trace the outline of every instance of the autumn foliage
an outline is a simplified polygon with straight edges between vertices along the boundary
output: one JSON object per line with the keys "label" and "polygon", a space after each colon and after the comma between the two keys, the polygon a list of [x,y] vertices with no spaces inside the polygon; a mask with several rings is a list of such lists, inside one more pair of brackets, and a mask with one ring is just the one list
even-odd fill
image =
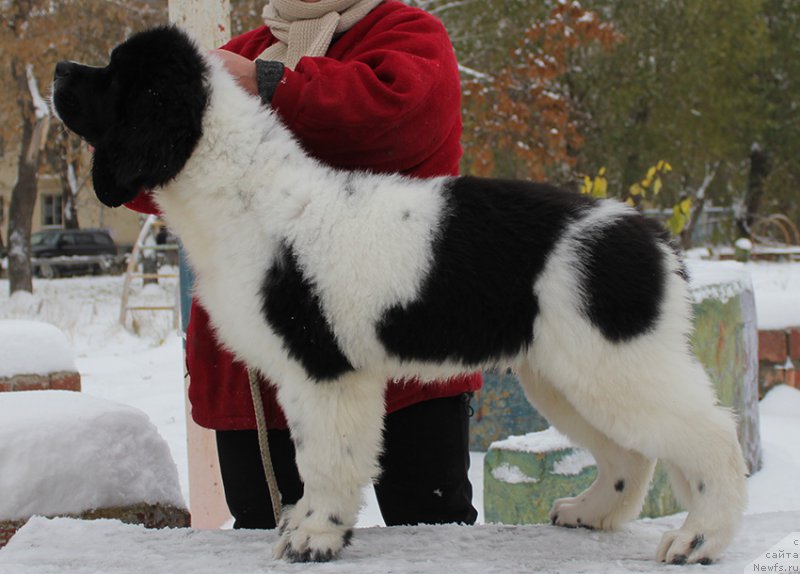
{"label": "autumn foliage", "polygon": [[576,154],[583,142],[572,113],[569,90],[562,81],[570,65],[571,58],[578,50],[595,49],[609,49],[620,39],[611,24],[603,22],[595,12],[585,9],[577,2],[564,1],[557,4],[545,19],[534,22],[526,31],[509,57],[509,64],[492,75],[465,81],[463,93],[465,128],[463,141],[465,150],[465,169],[471,173],[484,176],[494,175],[532,179],[556,178],[568,174],[575,163]]}

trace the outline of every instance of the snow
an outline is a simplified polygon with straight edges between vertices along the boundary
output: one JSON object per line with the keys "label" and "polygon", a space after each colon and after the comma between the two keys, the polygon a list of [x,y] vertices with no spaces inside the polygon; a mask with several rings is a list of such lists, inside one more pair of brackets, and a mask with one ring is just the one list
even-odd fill
{"label": "snow", "polygon": [[734,261],[704,261],[689,259],[686,262],[692,289],[692,296],[695,302],[700,302],[711,296],[716,297],[725,302],[729,299],[753,288],[751,277],[746,266]]}
{"label": "snow", "polygon": [[751,262],[743,265],[751,275],[755,294],[756,308],[759,329],[780,329],[800,326],[800,263],[783,263]]}
{"label": "snow", "polygon": [[185,508],[185,503],[181,494],[177,469],[170,455],[169,448],[145,413],[129,406],[70,391],[30,391],[5,393],[0,401],[0,458],[3,468],[0,478],[0,517],[7,519],[21,519],[36,514],[78,513],[85,510],[130,505],[142,502],[154,504],[159,503]]}
{"label": "snow", "polygon": [[502,440],[493,442],[489,447],[505,450],[534,453],[543,453],[571,448],[574,446],[567,437],[559,433],[554,427],[550,427],[542,431],[522,435],[512,435]]}
{"label": "snow", "polygon": [[705,574],[743,573],[745,565],[757,558],[763,559],[769,549],[797,528],[800,512],[776,512],[745,517],[743,527],[722,559],[711,566],[667,566],[654,562],[653,555],[662,533],[681,524],[682,515],[655,520],[641,520],[614,533],[558,528],[548,525],[427,526],[362,529],[358,531],[338,562],[317,565],[291,564],[272,559],[270,552],[278,534],[273,531],[253,531],[169,529],[153,531],[112,521],[87,521],[35,518],[18,532],[6,548],[0,551],[0,574],[113,574],[190,572],[194,574],[217,574],[224,572],[276,574],[308,571],[335,574],[416,573],[503,574],[523,572],[577,574],[698,572]]}
{"label": "snow", "polygon": [[13,375],[24,374],[44,375],[61,371],[78,371],[68,339],[58,328],[51,324],[39,321],[19,320],[0,320],[0,377],[9,377]]}
{"label": "snow", "polygon": [[[146,413],[168,445],[178,469],[183,498],[188,501],[188,462],[186,440],[181,339],[172,328],[172,314],[168,312],[133,312],[137,336],[118,325],[123,279],[120,275],[47,280],[34,279],[34,294],[19,292],[8,298],[8,280],[0,280],[0,321],[34,319],[56,325],[68,339],[81,379],[83,394],[129,405]],[[150,303],[155,296],[150,288],[143,293],[141,287],[135,286],[130,297],[130,304]],[[174,281],[162,280],[158,297],[165,301],[174,301]],[[6,468],[0,459],[0,470]],[[7,399],[0,395],[0,404]]]}
{"label": "snow", "polygon": [[[749,493],[749,511],[768,512],[784,510],[800,510],[800,489],[798,489],[798,477],[800,477],[800,391],[784,386],[779,386],[771,391],[760,404],[761,434],[764,457],[764,469],[748,479]],[[800,530],[800,518],[793,529]]]}
{"label": "snow", "polygon": [[491,79],[490,75],[484,73],[469,67],[459,64],[458,67],[460,73],[462,77],[467,76],[481,80],[486,81]]}
{"label": "snow", "polygon": [[[271,559],[271,547],[276,538],[275,532],[209,531],[186,529],[148,530],[111,521],[33,518],[0,553],[0,574],[45,574],[78,573],[131,574],[135,572],[297,572],[307,568],[328,573],[438,573],[451,570],[480,573],[533,571],[583,573],[688,571],[655,563],[653,556],[661,534],[682,524],[685,514],[650,520],[637,520],[616,533],[561,529],[546,525],[514,526],[497,525],[382,528],[364,528],[381,522],[372,494],[362,514],[354,540],[338,562],[324,565],[292,565]],[[177,467],[183,497],[188,499],[188,487],[181,340],[171,329],[171,313],[137,312],[134,335],[117,324],[122,277],[34,280],[35,295],[8,297],[8,282],[0,279],[0,319],[44,320],[60,328],[72,346],[86,396],[111,400],[145,411],[168,445]],[[761,404],[761,433],[764,451],[764,468],[747,482],[750,498],[742,530],[719,563],[700,569],[707,574],[740,572],[800,526],[800,491],[797,487],[800,465],[800,391],[779,386]],[[760,327],[781,328],[800,325],[800,265],[785,263],[749,263],[742,266],[752,276]],[[473,453],[471,475],[476,495],[473,503],[482,511],[482,454]],[[709,263],[708,280],[713,285],[716,268],[721,276],[733,269],[724,264]],[[172,297],[173,284],[166,283],[149,296]],[[547,442],[558,445],[560,439],[553,430]],[[10,467],[0,453],[0,464],[5,474]],[[6,496],[6,488],[0,488],[0,500]],[[0,404],[5,404],[8,396],[0,396]]]}
{"label": "snow", "polygon": [[35,117],[39,120],[46,118],[50,115],[50,111],[46,101],[41,95],[38,86],[33,70],[33,64],[26,64],[26,71],[28,87],[33,101],[35,113]]}
{"label": "snow", "polygon": [[[589,452],[584,449],[576,447],[567,437],[559,433],[554,427],[550,427],[545,430],[521,435],[512,435],[502,440],[493,442],[489,448],[537,454],[569,449],[575,450],[554,464],[553,472],[558,475],[569,476],[580,474],[585,468],[595,465],[595,461]],[[526,477],[519,468],[504,464],[493,471],[493,476],[498,480],[509,483],[530,482],[536,482],[535,478]]]}
{"label": "snow", "polygon": [[492,470],[492,475],[496,480],[510,484],[531,483],[535,483],[539,481],[537,478],[526,475],[520,468],[515,465],[511,465],[507,463],[504,463]]}
{"label": "snow", "polygon": [[706,296],[713,293],[719,295],[720,291],[716,286],[723,282],[728,284],[723,288],[730,297],[744,290],[753,289],[755,297],[758,329],[781,329],[800,326],[800,265],[796,262],[777,262],[755,261],[744,263],[732,261],[705,261],[698,259],[708,252],[699,248],[688,253],[687,262],[695,300],[700,301]]}
{"label": "snow", "polygon": [[555,463],[553,470],[554,474],[565,476],[571,476],[580,474],[584,469],[595,465],[594,459],[590,453],[583,449],[578,449]]}
{"label": "snow", "polygon": [[27,252],[28,246],[19,230],[16,229],[10,233],[8,244],[8,253],[6,259],[15,257],[19,258],[23,258],[27,256]]}
{"label": "snow", "polygon": [[778,386],[769,393],[760,403],[760,414],[778,417],[787,417],[794,418],[800,416],[800,393],[790,387],[784,386]]}

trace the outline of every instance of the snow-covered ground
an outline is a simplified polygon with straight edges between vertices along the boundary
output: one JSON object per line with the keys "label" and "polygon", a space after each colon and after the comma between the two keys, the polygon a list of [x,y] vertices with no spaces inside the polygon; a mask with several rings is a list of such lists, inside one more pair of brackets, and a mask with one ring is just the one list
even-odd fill
{"label": "snow-covered ground", "polygon": [[[34,296],[18,295],[9,300],[7,280],[0,280],[0,319],[34,319],[53,323],[67,335],[75,352],[84,393],[136,407],[146,413],[167,442],[178,469],[183,496],[189,500],[180,338],[171,329],[171,313],[138,313],[132,334],[117,324],[122,284],[121,276],[34,281]],[[620,532],[611,534],[558,529],[545,525],[518,527],[491,525],[472,527],[363,528],[381,523],[374,499],[370,499],[358,522],[361,529],[339,563],[314,566],[324,572],[438,572],[456,567],[460,572],[662,572],[677,568],[655,564],[651,559],[661,533],[680,524],[682,516],[636,521]],[[0,574],[176,572],[294,572],[304,567],[273,561],[269,551],[274,533],[176,530],[151,531],[107,521],[93,522],[34,519],[0,553]],[[761,420],[765,461],[763,470],[749,480],[750,502],[743,528],[721,563],[701,569],[707,573],[755,571],[748,563],[760,555],[764,564],[770,563],[763,554],[789,534],[800,530],[800,491],[797,487],[800,465],[800,391],[779,387],[762,403]],[[800,324],[800,264],[746,264],[752,275],[760,326],[767,329]],[[482,510],[482,455],[474,453],[472,473],[476,507]],[[157,301],[171,301],[171,285],[135,292],[134,297]],[[786,566],[785,572],[800,571],[800,566]]]}

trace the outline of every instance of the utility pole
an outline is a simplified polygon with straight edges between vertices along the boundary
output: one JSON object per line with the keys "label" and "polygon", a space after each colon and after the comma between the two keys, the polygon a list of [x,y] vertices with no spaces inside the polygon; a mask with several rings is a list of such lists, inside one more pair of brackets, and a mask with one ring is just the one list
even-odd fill
{"label": "utility pole", "polygon": [[230,0],[168,0],[170,22],[176,24],[191,34],[202,48],[209,50],[219,47],[230,39]]}
{"label": "utility pole", "polygon": [[[185,394],[190,498],[189,502],[193,527],[217,529],[231,518],[226,504],[220,475],[215,436],[213,431],[199,427],[191,418],[191,407]],[[178,25],[191,35],[202,49],[210,50],[224,44],[230,37],[230,0],[168,0],[170,22]],[[188,323],[191,295],[192,272],[185,261],[185,257],[181,256],[180,286],[184,333]],[[189,377],[185,372],[185,391],[188,391]]]}

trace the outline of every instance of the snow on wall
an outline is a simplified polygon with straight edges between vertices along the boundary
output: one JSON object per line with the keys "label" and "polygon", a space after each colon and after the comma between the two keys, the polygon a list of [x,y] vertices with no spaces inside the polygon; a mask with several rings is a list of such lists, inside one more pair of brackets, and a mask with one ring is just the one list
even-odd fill
{"label": "snow on wall", "polygon": [[555,463],[553,469],[554,474],[565,476],[574,476],[582,473],[585,468],[595,466],[595,461],[591,454],[586,449],[577,449],[560,460]]}
{"label": "snow on wall", "polygon": [[[580,474],[585,468],[596,465],[592,455],[586,450],[575,446],[567,437],[560,433],[553,427],[550,427],[545,430],[521,435],[513,435],[503,440],[493,442],[489,449],[512,451],[528,453],[544,453],[570,449],[574,449],[571,453],[556,462],[553,468],[555,474],[569,476]],[[493,478],[507,483],[536,482],[539,480],[527,476],[517,467],[505,463],[492,471]]]}
{"label": "snow on wall", "polygon": [[753,291],[755,296],[757,323],[759,330],[788,328],[800,326],[800,306],[798,302],[800,291],[800,266],[795,262],[777,262],[755,261],[744,263],[732,261],[705,261],[696,259],[698,253],[688,252],[686,261],[689,272],[693,300],[699,302],[710,296],[719,297],[724,302],[729,298],[735,296],[744,291]]}
{"label": "snow on wall", "polygon": [[71,347],[65,335],[56,327],[48,323],[25,320],[0,320],[0,377],[10,377],[15,375],[28,374],[44,375],[60,371],[78,371]]}
{"label": "snow on wall", "polygon": [[687,259],[686,263],[689,274],[692,297],[698,303],[712,296],[720,299],[723,303],[745,291],[753,291],[752,281],[749,272],[744,264],[733,261],[717,261],[713,262]]}
{"label": "snow on wall", "polygon": [[540,482],[538,478],[531,477],[525,474],[520,468],[515,465],[511,465],[507,463],[504,463],[492,470],[491,475],[497,480],[503,482],[512,484],[529,483],[535,483]]}
{"label": "snow on wall", "polygon": [[186,508],[179,485],[178,474],[167,444],[144,413],[135,408],[79,393],[64,391],[5,392],[0,400],[0,494],[0,519],[22,519],[35,514],[53,515],[139,503],[160,503]]}
{"label": "snow on wall", "polygon": [[567,449],[575,447],[571,441],[565,436],[557,431],[554,427],[550,427],[545,430],[524,435],[513,435],[503,440],[493,442],[489,448],[522,452],[541,453]]}

